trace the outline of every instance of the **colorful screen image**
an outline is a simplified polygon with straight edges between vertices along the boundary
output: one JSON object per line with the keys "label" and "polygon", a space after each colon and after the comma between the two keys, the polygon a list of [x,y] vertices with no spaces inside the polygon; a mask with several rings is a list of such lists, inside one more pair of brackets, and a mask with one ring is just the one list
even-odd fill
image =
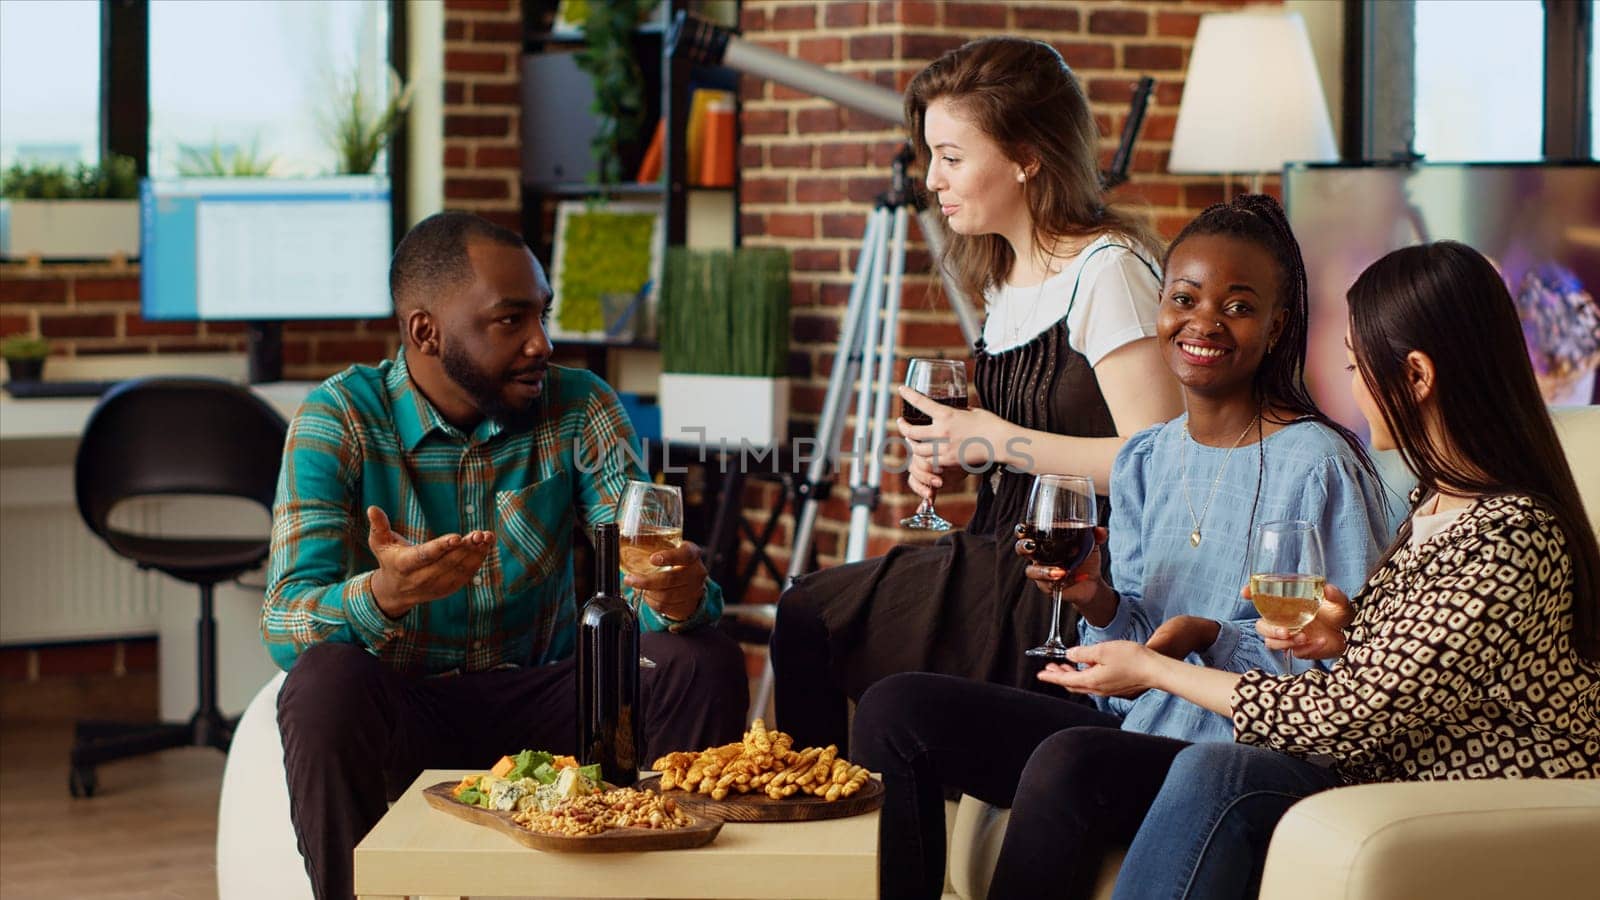
{"label": "colorful screen image", "polygon": [[1595,398],[1594,371],[1600,356],[1600,311],[1594,300],[1600,292],[1600,165],[1420,164],[1409,166],[1289,166],[1284,178],[1284,198],[1291,225],[1302,247],[1309,283],[1311,315],[1308,378],[1314,398],[1334,418],[1365,436],[1366,426],[1351,397],[1343,343],[1346,330],[1346,292],[1364,268],[1391,250],[1445,238],[1467,243],[1486,255],[1499,268],[1518,307],[1530,356],[1548,402],[1589,404]]}

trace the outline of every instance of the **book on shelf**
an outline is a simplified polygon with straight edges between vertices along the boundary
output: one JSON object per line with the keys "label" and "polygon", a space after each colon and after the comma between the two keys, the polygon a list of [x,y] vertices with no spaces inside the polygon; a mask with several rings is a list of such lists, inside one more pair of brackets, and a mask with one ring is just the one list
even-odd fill
{"label": "book on shelf", "polygon": [[707,187],[731,187],[734,182],[735,133],[734,108],[731,98],[715,98],[707,106],[705,116],[702,155],[698,170],[700,185]]}
{"label": "book on shelf", "polygon": [[[688,179],[689,184],[696,186],[726,186],[722,185],[707,185],[705,178],[707,154],[712,151],[708,145],[708,119],[713,115],[712,107],[720,107],[725,110],[726,118],[717,125],[710,126],[719,142],[718,156],[726,150],[731,150],[733,144],[732,111],[734,107],[734,94],[729,91],[700,88],[692,92],[685,144]],[[732,185],[732,167],[730,154],[727,170],[727,185]]]}
{"label": "book on shelf", "polygon": [[660,180],[663,162],[665,120],[658,118],[650,141],[643,156],[636,179],[636,183],[643,184],[655,183]]}

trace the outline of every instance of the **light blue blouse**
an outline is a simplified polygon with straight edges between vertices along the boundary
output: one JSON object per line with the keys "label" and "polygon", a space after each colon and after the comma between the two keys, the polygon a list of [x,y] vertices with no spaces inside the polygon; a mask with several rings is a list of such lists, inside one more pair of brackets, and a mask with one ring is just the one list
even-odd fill
{"label": "light blue blouse", "polygon": [[[1283,673],[1283,654],[1269,651],[1254,628],[1255,608],[1238,594],[1249,578],[1254,526],[1272,520],[1301,519],[1319,523],[1329,581],[1352,596],[1362,586],[1405,511],[1403,501],[1384,501],[1382,484],[1363,470],[1353,450],[1335,431],[1315,421],[1301,421],[1233,452],[1196,443],[1185,432],[1186,415],[1135,434],[1118,454],[1112,470],[1109,539],[1112,582],[1121,599],[1111,622],[1099,629],[1079,618],[1080,644],[1112,640],[1146,640],[1167,617],[1192,614],[1221,622],[1218,640],[1204,652],[1190,655],[1189,662],[1238,673],[1254,668]],[[1123,729],[1193,741],[1232,741],[1231,720],[1173,695],[1151,690],[1134,699],[1096,698],[1099,707],[1123,718]],[[1201,545],[1190,546],[1195,517],[1203,513]],[[1205,505],[1215,480],[1215,496]]]}

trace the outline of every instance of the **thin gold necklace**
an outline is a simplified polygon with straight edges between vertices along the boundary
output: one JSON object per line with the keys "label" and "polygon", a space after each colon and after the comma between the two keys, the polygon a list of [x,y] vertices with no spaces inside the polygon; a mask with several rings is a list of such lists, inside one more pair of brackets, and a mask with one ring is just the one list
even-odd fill
{"label": "thin gold necklace", "polygon": [[1188,442],[1193,440],[1187,428],[1187,420],[1182,427],[1184,441],[1180,446],[1180,465],[1182,493],[1194,528],[1189,537],[1191,547],[1198,548],[1202,540],[1202,525],[1232,454],[1259,419],[1259,411],[1247,425],[1226,453],[1211,486],[1199,516],[1195,515],[1189,493],[1186,463],[1186,453]]}

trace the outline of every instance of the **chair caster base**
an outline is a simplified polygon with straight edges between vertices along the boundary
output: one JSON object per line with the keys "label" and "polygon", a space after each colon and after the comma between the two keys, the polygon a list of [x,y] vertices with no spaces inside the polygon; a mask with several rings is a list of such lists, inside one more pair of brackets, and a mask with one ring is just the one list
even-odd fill
{"label": "chair caster base", "polygon": [[94,796],[97,786],[97,774],[95,768],[89,767],[76,766],[71,769],[69,777],[69,790],[72,797],[77,798],[81,797],[86,798]]}

